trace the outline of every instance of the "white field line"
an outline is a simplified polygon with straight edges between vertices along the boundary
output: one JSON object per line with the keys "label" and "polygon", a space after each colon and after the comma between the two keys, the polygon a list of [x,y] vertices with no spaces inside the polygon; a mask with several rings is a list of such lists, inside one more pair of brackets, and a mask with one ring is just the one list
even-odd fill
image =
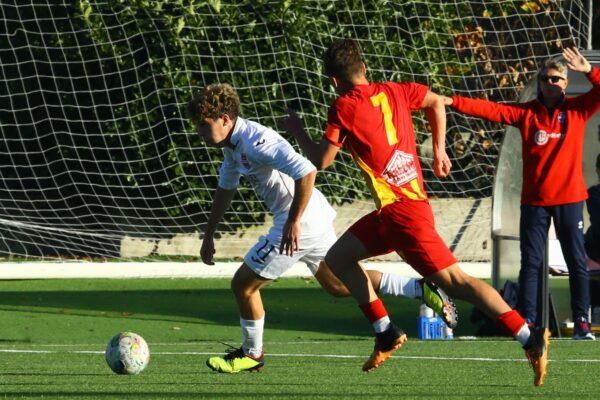
{"label": "white field line", "polygon": [[[395,355],[390,358],[401,359],[429,360],[444,361],[442,360],[454,361],[468,361],[491,362],[527,362],[526,358],[495,358],[473,357],[452,357],[430,356],[401,356]],[[304,353],[265,353],[265,356],[272,357],[287,357],[310,358],[352,359],[364,359],[365,355],[316,354]],[[87,350],[41,350],[19,349],[0,349],[0,353],[37,354],[56,354],[60,353],[81,354],[90,354],[103,355],[105,351]],[[187,355],[197,355],[202,356],[215,355],[215,352],[203,352],[183,351],[179,352],[163,351],[153,351],[152,355],[166,355],[170,356]],[[554,362],[593,363],[600,363],[600,359],[567,359],[563,360],[548,360]]]}
{"label": "white field line", "polygon": [[[207,266],[199,262],[100,262],[77,261],[57,262],[9,262],[3,261],[0,271],[0,279],[6,280],[13,279],[51,279],[74,278],[231,278],[240,266],[240,262],[218,262],[211,266]],[[405,262],[366,262],[362,265],[367,269],[377,269],[383,272],[392,272],[407,277],[420,277],[420,275]],[[483,279],[489,279],[491,275],[491,264],[486,262],[480,263],[475,262],[471,263],[461,263],[461,269],[472,276]],[[281,276],[284,277],[312,277],[311,273],[304,262],[298,262]]]}

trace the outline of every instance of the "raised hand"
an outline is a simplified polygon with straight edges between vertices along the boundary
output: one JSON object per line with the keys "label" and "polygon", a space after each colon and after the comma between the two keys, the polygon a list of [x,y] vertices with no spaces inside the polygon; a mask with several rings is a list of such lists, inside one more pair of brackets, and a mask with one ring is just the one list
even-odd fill
{"label": "raised hand", "polygon": [[278,127],[283,130],[288,134],[296,138],[304,133],[304,124],[302,120],[294,110],[288,108],[288,116],[283,118],[278,121]]}
{"label": "raised hand", "polygon": [[576,47],[564,48],[562,54],[568,66],[571,70],[579,72],[588,73],[591,71],[592,67],[590,63],[587,60],[579,51]]}

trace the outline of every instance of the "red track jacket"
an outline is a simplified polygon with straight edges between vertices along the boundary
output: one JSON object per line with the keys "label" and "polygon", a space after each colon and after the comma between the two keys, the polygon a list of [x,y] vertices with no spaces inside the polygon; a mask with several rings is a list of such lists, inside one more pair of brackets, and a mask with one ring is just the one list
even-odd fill
{"label": "red track jacket", "polygon": [[549,206],[573,203],[587,199],[587,191],[582,168],[583,148],[586,121],[600,108],[600,69],[595,67],[587,76],[593,85],[591,91],[576,97],[566,97],[557,107],[552,116],[544,105],[537,99],[524,103],[502,104],[484,100],[453,96],[453,108],[460,112],[495,122],[511,125],[520,129],[522,140],[523,176],[521,203],[539,206]]}

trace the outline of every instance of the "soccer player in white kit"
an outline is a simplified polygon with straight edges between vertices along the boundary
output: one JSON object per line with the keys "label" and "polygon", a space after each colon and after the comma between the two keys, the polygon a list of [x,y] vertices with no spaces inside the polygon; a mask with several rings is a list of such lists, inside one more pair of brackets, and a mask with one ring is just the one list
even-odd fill
{"label": "soccer player in white kit", "polygon": [[[259,289],[281,275],[299,261],[304,262],[325,290],[335,296],[349,296],[349,291],[322,262],[327,251],[336,240],[333,222],[336,213],[320,191],[313,187],[317,170],[314,165],[295,151],[291,145],[274,130],[240,117],[240,100],[235,90],[229,84],[212,84],[199,91],[187,105],[187,116],[195,123],[199,135],[209,146],[222,148],[225,157],[219,172],[219,180],[200,252],[203,263],[212,265],[215,251],[214,234],[233,198],[242,175],[247,177],[274,217],[272,228],[246,253],[243,263],[232,278],[231,287],[237,301],[243,338],[242,346],[221,357],[210,357],[206,364],[215,371],[229,373],[258,370],[264,365],[263,340],[265,313]],[[444,315],[447,324],[453,327],[457,320],[455,306],[442,290],[421,280],[370,270],[369,274],[374,286],[381,293],[421,298],[440,315]]]}

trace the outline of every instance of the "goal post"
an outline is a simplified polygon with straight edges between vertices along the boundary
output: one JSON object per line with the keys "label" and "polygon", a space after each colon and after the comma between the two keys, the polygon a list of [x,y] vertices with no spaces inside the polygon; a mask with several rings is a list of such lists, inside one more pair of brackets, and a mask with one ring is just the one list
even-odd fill
{"label": "goal post", "polygon": [[[326,109],[336,96],[322,72],[322,54],[333,38],[356,37],[364,52],[370,80],[409,80],[429,85],[435,93],[468,95],[502,101],[515,100],[542,60],[560,53],[562,44],[587,45],[591,13],[585,1],[378,1],[241,1],[234,5],[219,1],[51,1],[34,0],[27,2],[3,1],[0,5],[0,135],[0,257],[5,260],[94,260],[179,261],[197,255],[222,157],[220,151],[205,147],[185,117],[184,106],[197,88],[216,81],[231,83],[240,93],[243,116],[274,128],[290,107],[300,112],[311,135],[319,138],[326,123]],[[454,171],[447,180],[433,175],[430,137],[424,116],[416,112],[414,119],[427,190],[431,198],[439,231],[461,262],[489,262],[491,258],[491,199],[494,173],[503,134],[502,128],[449,111],[447,140]],[[239,259],[267,228],[271,218],[254,192],[243,183],[218,233],[217,256]],[[331,168],[318,174],[317,186],[337,208],[336,228],[340,233],[360,215],[374,208],[366,187],[348,153],[344,151]]]}

